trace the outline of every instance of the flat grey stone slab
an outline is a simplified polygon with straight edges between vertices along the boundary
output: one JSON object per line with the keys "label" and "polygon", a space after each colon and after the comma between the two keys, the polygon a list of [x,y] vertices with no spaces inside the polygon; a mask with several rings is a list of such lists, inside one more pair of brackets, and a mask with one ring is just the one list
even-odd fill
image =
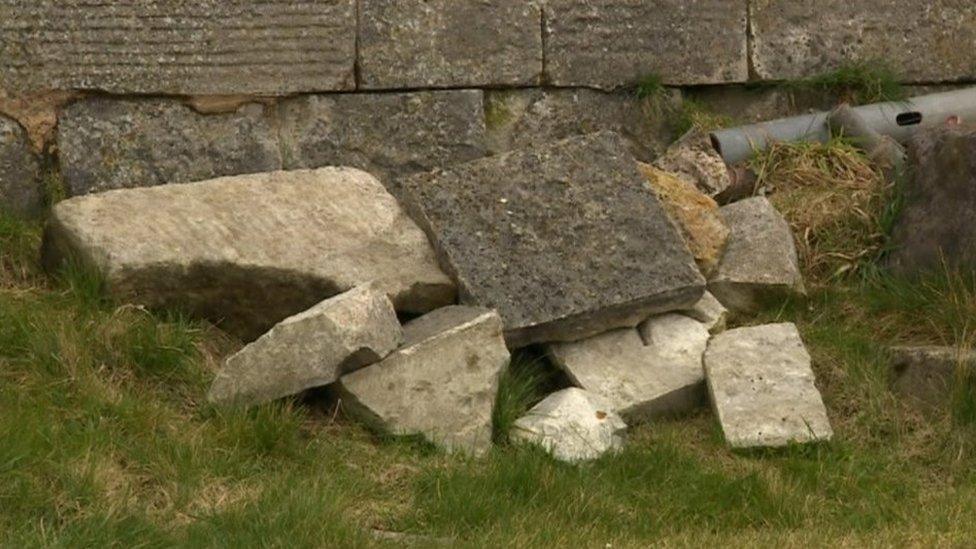
{"label": "flat grey stone slab", "polygon": [[644,1],[622,0],[550,0],[545,3],[546,55],[546,72],[551,84],[559,86],[582,86],[609,89],[633,85],[648,75],[657,74],[669,85],[689,85],[745,82],[748,78],[747,27],[747,7],[745,2],[731,2],[727,0],[656,0]]}
{"label": "flat grey stone slab", "polygon": [[357,167],[375,175],[389,188],[396,189],[396,179],[401,176],[476,159],[485,156],[484,96],[480,90],[454,90],[433,92],[342,94],[305,96],[284,101],[280,107],[280,122],[285,169],[312,168],[333,165]]}
{"label": "flat grey stone slab", "polygon": [[0,116],[0,210],[15,214],[26,215],[39,213],[43,206],[44,198],[39,177],[39,165],[37,159],[31,150],[26,132],[17,122],[4,116]]}
{"label": "flat grey stone slab", "polygon": [[232,114],[201,115],[177,100],[157,99],[122,100],[96,97],[79,101],[66,107],[59,118],[57,138],[61,171],[70,194],[79,195],[106,190],[198,181],[221,176],[274,171],[282,166],[276,134],[261,105],[248,103]]}
{"label": "flat grey stone slab", "polygon": [[928,82],[971,80],[976,76],[976,61],[971,54],[972,46],[976,41],[976,13],[970,3],[951,0],[937,0],[929,2],[890,2],[881,4],[874,0],[823,0],[815,2],[804,2],[793,0],[764,0],[750,2],[753,37],[752,45],[753,65],[758,77],[769,80],[803,78],[835,68],[850,61],[883,59],[897,70],[909,81]]}
{"label": "flat grey stone slab", "polygon": [[729,330],[712,338],[705,353],[705,372],[713,406],[727,441],[733,448],[778,447],[790,444],[829,440],[833,434],[821,396],[815,385],[810,356],[795,325],[787,323]]}
{"label": "flat grey stone slab", "polygon": [[215,379],[208,395],[209,401],[222,405],[250,406],[297,394],[308,389],[325,386],[338,380],[340,376],[383,359],[403,342],[403,334],[392,304],[384,293],[367,284],[329,299],[306,311],[285,319],[264,335],[227,359]]}
{"label": "flat grey stone slab", "polygon": [[509,364],[510,356],[502,336],[502,322],[496,312],[478,308],[456,306],[439,309],[404,326],[405,344],[383,361],[342,377],[336,387],[343,407],[375,429],[394,435],[422,435],[431,442],[452,451],[481,455],[491,446],[492,416],[500,374]]}
{"label": "flat grey stone slab", "polygon": [[347,168],[324,168],[227,177],[195,183],[111,191],[62,201],[55,206],[45,235],[44,262],[51,269],[68,258],[76,258],[103,275],[108,292],[119,300],[155,307],[178,307],[211,320],[247,340],[253,340],[285,318],[308,309],[324,299],[373,280],[391,298],[399,311],[421,313],[455,302],[454,284],[438,267],[433,249],[424,234],[376,179],[363,171]]}
{"label": "flat grey stone slab", "polygon": [[319,0],[312,2],[231,1],[209,2],[186,2],[179,0],[157,0],[149,2],[91,2],[87,0],[3,0],[0,4],[0,89],[13,91],[86,89],[122,94],[280,94],[355,89],[356,0]]}
{"label": "flat grey stone slab", "polygon": [[621,418],[613,412],[608,402],[599,396],[577,388],[568,388],[547,397],[514,423],[511,437],[515,440],[539,445],[559,460],[571,463],[576,463],[597,459],[607,453],[617,451],[623,447],[625,431],[627,426]]}
{"label": "flat grey stone slab", "polygon": [[442,265],[457,280],[461,302],[497,309],[506,323],[506,339],[513,348],[539,342],[572,341],[619,327],[633,326],[655,313],[690,307],[703,293],[703,280],[684,242],[651,189],[647,187],[622,139],[616,134],[602,133],[568,139],[545,147],[509,153],[405,179],[409,206],[438,249]]}
{"label": "flat grey stone slab", "polygon": [[359,22],[359,63],[362,89],[510,86],[538,84],[542,73],[543,51],[541,28],[541,9],[537,3],[520,0],[481,0],[477,1],[439,0],[361,0]]}

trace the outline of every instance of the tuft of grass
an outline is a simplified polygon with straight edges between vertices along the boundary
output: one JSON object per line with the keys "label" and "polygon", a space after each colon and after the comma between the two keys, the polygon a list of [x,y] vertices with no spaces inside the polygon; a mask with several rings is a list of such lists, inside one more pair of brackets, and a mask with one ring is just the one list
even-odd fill
{"label": "tuft of grass", "polygon": [[37,256],[41,241],[42,231],[39,224],[25,220],[10,214],[0,212],[0,288],[9,288],[26,285],[37,277],[40,270],[37,265]]}
{"label": "tuft of grass", "polygon": [[651,73],[640,78],[636,86],[635,94],[640,99],[654,98],[662,95],[665,91],[664,80],[659,74]]}
{"label": "tuft of grass", "polygon": [[800,90],[810,90],[830,94],[839,101],[855,105],[904,100],[907,95],[901,81],[900,74],[883,60],[864,60],[844,64],[835,69],[804,79],[788,83],[787,86]]}
{"label": "tuft of grass", "polygon": [[680,107],[672,116],[671,124],[674,135],[681,136],[692,130],[708,133],[716,130],[733,126],[735,122],[731,117],[713,112],[703,104],[692,100],[684,99]]}
{"label": "tuft of grass", "polygon": [[533,406],[542,400],[553,388],[555,376],[544,357],[530,352],[522,351],[514,354],[509,366],[501,375],[493,411],[493,441],[497,444],[507,444],[512,425]]}

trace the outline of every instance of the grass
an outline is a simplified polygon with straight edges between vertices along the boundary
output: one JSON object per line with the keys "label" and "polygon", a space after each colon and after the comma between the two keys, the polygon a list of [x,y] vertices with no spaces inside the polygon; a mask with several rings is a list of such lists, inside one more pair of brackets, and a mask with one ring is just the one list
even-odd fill
{"label": "grass", "polygon": [[[282,402],[248,411],[213,409],[204,398],[218,361],[239,346],[207,325],[176,314],[121,306],[99,295],[97,277],[72,269],[51,280],[36,268],[37,225],[5,219],[0,224],[0,327],[0,546],[134,547],[227,546],[360,547],[397,544],[373,537],[373,529],[444,538],[456,546],[587,547],[703,546],[966,545],[976,534],[976,429],[950,416],[926,419],[889,393],[885,344],[935,341],[963,345],[976,311],[974,281],[948,275],[913,284],[877,274],[817,288],[805,303],[785,303],[743,323],[785,319],[796,321],[806,339],[837,436],[831,444],[769,452],[729,452],[710,413],[634,428],[625,451],[578,468],[558,463],[534,448],[499,444],[482,460],[445,455],[414,444],[378,438],[350,421],[306,402]],[[496,437],[503,442],[508,425],[558,381],[537,355],[520,356],[502,382],[496,410]]]}
{"label": "grass", "polygon": [[639,99],[654,98],[663,94],[666,90],[663,78],[657,74],[652,73],[644,76],[640,79],[636,85],[635,94]]}
{"label": "grass", "polygon": [[824,94],[839,103],[843,102],[855,105],[904,100],[907,96],[900,73],[884,61],[872,59],[848,62],[833,69],[811,77],[788,81],[774,82],[774,86],[794,92]]}

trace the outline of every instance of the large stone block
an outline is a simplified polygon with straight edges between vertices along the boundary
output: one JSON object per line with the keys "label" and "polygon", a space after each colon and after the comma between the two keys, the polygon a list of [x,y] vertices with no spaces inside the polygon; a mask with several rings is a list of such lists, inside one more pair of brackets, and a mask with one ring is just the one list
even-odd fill
{"label": "large stone block", "polygon": [[626,424],[617,414],[613,413],[609,402],[599,396],[577,388],[569,388],[553,394],[542,401],[513,424],[512,439],[537,444],[552,454],[555,459],[571,463],[594,460],[609,452],[620,450],[623,446]]}
{"label": "large stone block", "polygon": [[795,443],[829,440],[833,434],[821,396],[815,385],[815,377],[811,367],[811,359],[794,324],[775,324],[730,330],[716,336],[710,342],[704,358],[705,372],[713,406],[727,441],[733,448],[777,447]]}
{"label": "large stone block", "polygon": [[347,94],[306,96],[285,101],[280,107],[282,142],[286,169],[312,168],[330,165],[344,165],[360,168],[378,177],[390,188],[396,188],[395,180],[400,176],[480,158],[485,155],[485,131],[483,109],[483,93],[478,90],[377,94]]}
{"label": "large stone block", "polygon": [[116,189],[198,181],[222,176],[273,171],[282,167],[276,134],[261,104],[246,104],[234,113],[207,115],[199,114],[178,101],[161,99],[125,100],[90,98],[69,105],[61,115],[57,135],[60,167],[70,194],[77,195]]}
{"label": "large stone block", "polygon": [[379,361],[396,349],[403,340],[403,334],[392,304],[384,293],[367,284],[324,301],[312,308],[284,320],[258,339],[227,359],[215,379],[208,396],[210,401],[222,405],[250,406],[297,394],[308,389],[325,386],[338,380],[340,376]]}
{"label": "large stone block", "polygon": [[45,235],[44,260],[50,268],[71,257],[102,273],[108,291],[118,299],[154,307],[178,307],[219,323],[233,333],[251,341],[283,319],[308,309],[328,297],[373,280],[391,298],[399,311],[421,313],[455,302],[455,289],[449,278],[438,268],[433,250],[423,233],[375,178],[358,170],[346,168],[319,169],[228,177],[195,183],[121,190],[64,200],[55,207]]}
{"label": "large stone block", "polygon": [[909,147],[909,164],[912,168],[903,193],[904,203],[892,234],[890,265],[896,272],[907,275],[950,268],[976,269],[976,227],[973,222],[976,205],[976,129],[970,127],[925,129],[914,136]]}
{"label": "large stone block", "polygon": [[39,169],[38,162],[31,150],[26,132],[16,121],[0,116],[0,210],[16,214],[25,215],[38,213],[43,206],[44,198],[39,179]]}
{"label": "large stone block", "polygon": [[972,80],[976,75],[976,61],[970,52],[976,41],[976,11],[969,2],[956,0],[904,0],[882,4],[874,0],[821,0],[814,2],[791,0],[752,0],[751,4],[752,44],[752,62],[757,75],[764,79],[787,79],[807,77],[852,61],[883,59],[903,74],[906,79],[917,82]]}
{"label": "large stone block", "polygon": [[747,3],[721,0],[547,0],[545,4],[546,74],[551,83],[560,86],[586,86],[607,89],[632,85],[649,75],[658,75],[669,85],[715,84],[746,81],[748,76],[747,31]]}
{"label": "large stone block", "polygon": [[404,325],[405,344],[381,362],[342,377],[335,387],[344,408],[374,428],[395,435],[423,435],[430,441],[451,450],[482,455],[491,445],[492,417],[500,373],[509,365],[510,356],[502,336],[502,322],[496,312],[480,308],[462,307],[446,307]]}
{"label": "large stone block", "polygon": [[543,48],[541,30],[541,9],[537,3],[520,0],[488,0],[468,1],[446,0],[360,0],[359,61],[361,87],[365,89],[507,86],[538,84],[543,68]]}
{"label": "large stone block", "polygon": [[616,328],[635,325],[654,313],[689,307],[703,295],[703,281],[691,255],[654,193],[647,186],[620,136],[607,132],[568,139],[548,146],[509,153],[405,179],[409,205],[438,248],[442,264],[457,280],[462,302],[497,309],[506,323],[506,339],[513,348],[537,342],[571,341]]}
{"label": "large stone block", "polygon": [[53,89],[82,89],[121,93],[172,94],[285,94],[301,92],[355,89],[356,0],[319,0],[312,2],[283,2],[264,0],[229,0],[193,2],[166,0],[130,2],[92,2],[88,0],[0,0],[0,89],[18,92]]}

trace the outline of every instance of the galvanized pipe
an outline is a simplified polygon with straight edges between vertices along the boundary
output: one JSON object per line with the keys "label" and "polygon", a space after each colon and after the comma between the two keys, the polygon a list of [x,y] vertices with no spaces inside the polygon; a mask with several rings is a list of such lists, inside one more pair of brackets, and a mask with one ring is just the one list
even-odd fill
{"label": "galvanized pipe", "polygon": [[[941,125],[953,120],[959,122],[976,121],[976,87],[916,97],[905,101],[881,103],[857,107],[853,109],[868,125],[880,134],[889,136],[902,143],[906,142],[913,133],[923,128]],[[735,164],[747,159],[757,151],[763,151],[773,142],[804,140],[826,142],[831,136],[828,120],[829,113],[821,112],[717,131],[711,134],[712,144],[728,164]]]}

